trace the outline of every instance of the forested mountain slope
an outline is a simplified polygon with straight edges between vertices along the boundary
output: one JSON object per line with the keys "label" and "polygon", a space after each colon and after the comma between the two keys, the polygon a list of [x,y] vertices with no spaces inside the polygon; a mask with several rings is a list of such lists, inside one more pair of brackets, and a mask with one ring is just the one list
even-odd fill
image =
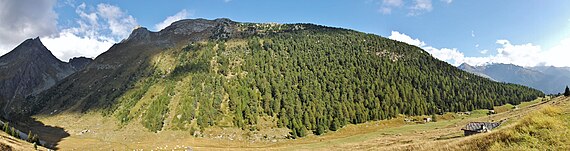
{"label": "forested mountain slope", "polygon": [[117,119],[122,124],[140,122],[147,130],[158,131],[171,129],[196,130],[212,126],[229,127],[238,127],[249,130],[258,130],[261,122],[275,126],[290,128],[292,136],[304,136],[311,132],[318,134],[336,130],[349,123],[360,123],[372,120],[388,119],[398,114],[419,115],[450,111],[464,111],[501,105],[506,103],[517,104],[543,95],[540,91],[519,85],[500,83],[462,71],[442,61],[436,59],[420,48],[378,36],[350,30],[307,24],[263,24],[234,22],[226,19],[208,20],[180,20],[160,32],[151,32],[143,28],[136,29],[127,40],[113,46],[110,50],[98,57],[82,71],[67,78],[56,86],[33,98],[27,100],[31,110],[22,114],[56,114],[62,112],[78,112],[97,111]]}

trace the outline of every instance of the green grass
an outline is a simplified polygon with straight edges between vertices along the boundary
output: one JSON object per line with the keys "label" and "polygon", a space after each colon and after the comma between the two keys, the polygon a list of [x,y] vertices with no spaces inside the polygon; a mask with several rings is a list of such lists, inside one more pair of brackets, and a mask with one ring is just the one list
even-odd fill
{"label": "green grass", "polygon": [[514,109],[515,107],[514,105],[508,104],[504,104],[506,105],[498,106],[494,107],[495,114],[496,113],[501,113],[509,111]]}
{"label": "green grass", "polygon": [[499,130],[484,137],[476,137],[476,139],[469,140],[461,145],[470,146],[474,149],[489,150],[501,150],[499,151],[508,150],[570,150],[570,115],[567,113],[563,113],[560,107],[546,106],[541,109],[528,114],[523,118],[518,121],[511,127]]}
{"label": "green grass", "polygon": [[[369,140],[387,135],[395,135],[395,136],[404,134],[415,133],[423,133],[424,131],[428,131],[453,125],[465,119],[458,118],[447,120],[440,120],[437,122],[431,122],[424,124],[410,124],[406,125],[380,129],[376,131],[362,134],[349,136],[336,139],[324,142],[313,143],[311,144],[297,146],[305,149],[320,148],[324,148],[340,144],[353,143],[363,142]],[[485,116],[487,112],[481,111],[466,117],[469,118],[475,118]],[[454,133],[448,137],[453,137],[459,133]],[[313,139],[311,138],[300,138],[303,139]],[[296,146],[292,148],[297,148]]]}
{"label": "green grass", "polygon": [[173,93],[174,83],[170,81],[171,82],[167,81],[168,82],[164,82],[165,87],[163,92],[154,100],[151,102],[146,112],[143,116],[143,120],[142,122],[143,126],[150,130],[154,132],[162,130],[163,122],[166,116],[166,113],[168,113],[168,105],[170,102],[170,98],[174,95]]}
{"label": "green grass", "polygon": [[537,99],[536,99],[532,101],[527,102],[523,102],[517,106],[520,108],[523,108],[531,105],[536,104],[542,101],[543,98],[539,98]]}

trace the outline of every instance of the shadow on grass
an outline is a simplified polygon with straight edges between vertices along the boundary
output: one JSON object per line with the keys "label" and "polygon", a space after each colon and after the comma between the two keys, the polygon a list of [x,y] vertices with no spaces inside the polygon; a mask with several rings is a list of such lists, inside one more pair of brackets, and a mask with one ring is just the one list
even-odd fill
{"label": "shadow on grass", "polygon": [[37,135],[39,137],[41,145],[47,148],[57,150],[58,148],[56,147],[61,140],[66,137],[70,136],[70,134],[66,132],[63,128],[47,125],[31,117],[23,116],[24,117],[10,118],[13,120],[6,120],[11,124],[9,125],[14,127],[18,130],[25,134],[27,134],[30,132]]}

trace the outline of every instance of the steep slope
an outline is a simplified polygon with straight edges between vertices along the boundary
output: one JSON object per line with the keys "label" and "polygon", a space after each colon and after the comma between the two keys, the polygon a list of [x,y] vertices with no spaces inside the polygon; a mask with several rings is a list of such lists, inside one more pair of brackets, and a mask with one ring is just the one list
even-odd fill
{"label": "steep slope", "polygon": [[12,110],[8,108],[13,101],[22,100],[28,96],[36,94],[51,87],[60,80],[75,72],[73,67],[57,59],[42,43],[38,37],[33,39],[27,39],[10,52],[0,57],[0,105],[3,111]]}
{"label": "steep slope", "polygon": [[253,131],[267,128],[284,127],[291,129],[292,136],[304,136],[310,133],[321,134],[330,130],[336,130],[349,123],[360,123],[372,120],[387,119],[399,114],[417,115],[437,113],[447,111],[465,111],[508,103],[515,104],[541,96],[542,92],[519,85],[499,83],[467,73],[434,58],[420,48],[374,35],[348,30],[308,24],[270,24],[240,23],[225,19],[207,20],[179,20],[160,32],[151,32],[143,28],[135,29],[129,38],[114,46],[98,57],[82,71],[67,78],[56,86],[27,101],[29,114],[51,114],[63,112],[79,112],[96,111],[115,118],[123,125],[138,123],[152,132],[173,129],[194,131],[213,126],[222,127],[236,127]]}
{"label": "steep slope", "polygon": [[190,42],[194,42],[210,38],[215,39],[231,36],[234,28],[229,28],[237,25],[228,19],[218,19],[213,21],[201,19],[196,20],[191,20],[179,21],[164,29],[160,32],[151,32],[144,28],[136,28],[129,37],[120,43],[114,45],[106,52],[99,56],[82,70],[79,74],[75,74],[64,80],[54,88],[47,91],[35,98],[31,99],[31,104],[41,104],[38,102],[50,102],[45,104],[46,108],[42,105],[28,107],[38,107],[27,111],[41,111],[45,113],[49,113],[56,110],[60,111],[67,110],[83,112],[89,109],[106,108],[110,107],[115,103],[115,99],[134,86],[133,84],[141,78],[153,75],[156,67],[153,67],[151,62],[154,56],[160,52],[173,48],[177,48]]}
{"label": "steep slope", "polygon": [[510,64],[492,64],[484,66],[478,66],[474,67],[464,63],[458,67],[458,68],[475,74],[484,77],[496,80],[496,81],[512,83],[519,84],[531,87],[542,91],[546,93],[552,94],[556,94],[561,92],[565,86],[570,84],[570,71],[565,68],[549,67],[544,67],[540,66],[536,67],[531,67],[527,68]]}

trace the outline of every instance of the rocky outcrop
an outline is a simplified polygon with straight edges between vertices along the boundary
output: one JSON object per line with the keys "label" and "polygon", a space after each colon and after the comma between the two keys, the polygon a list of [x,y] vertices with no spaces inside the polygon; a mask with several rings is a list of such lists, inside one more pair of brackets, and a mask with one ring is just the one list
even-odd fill
{"label": "rocky outcrop", "polygon": [[1,110],[5,113],[9,110],[16,110],[18,109],[10,105],[14,102],[22,100],[31,95],[34,95],[55,85],[57,82],[75,72],[74,68],[70,65],[57,59],[42,43],[39,38],[35,38],[31,39],[27,39],[10,52],[0,57],[0,106],[2,106]]}
{"label": "rocky outcrop", "polygon": [[92,58],[80,57],[75,57],[71,59],[70,59],[68,63],[77,71],[82,69],[87,66],[87,65],[93,61],[93,59]]}

